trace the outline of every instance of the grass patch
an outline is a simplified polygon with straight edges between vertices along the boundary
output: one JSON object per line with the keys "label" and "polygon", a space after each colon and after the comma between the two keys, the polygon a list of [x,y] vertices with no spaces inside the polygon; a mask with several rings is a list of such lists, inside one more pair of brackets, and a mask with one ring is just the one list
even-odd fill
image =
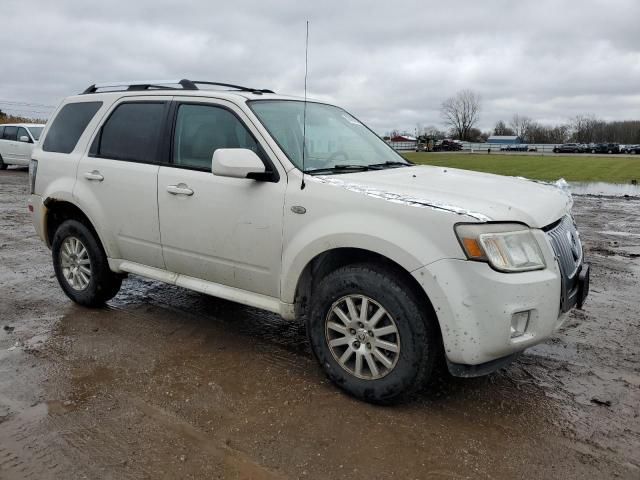
{"label": "grass patch", "polygon": [[633,180],[640,182],[640,157],[602,156],[589,157],[585,156],[526,155],[449,153],[407,152],[402,156],[415,163],[450,167],[513,176],[520,176],[533,179],[550,181],[562,178],[568,181],[597,181],[615,183],[629,183]]}

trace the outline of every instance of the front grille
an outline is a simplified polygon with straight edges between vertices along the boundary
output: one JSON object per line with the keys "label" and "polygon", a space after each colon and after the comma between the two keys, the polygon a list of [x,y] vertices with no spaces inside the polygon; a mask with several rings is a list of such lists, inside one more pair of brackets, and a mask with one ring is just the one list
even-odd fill
{"label": "front grille", "polygon": [[577,303],[578,283],[578,278],[583,259],[583,250],[579,235],[574,222],[571,216],[567,215],[549,229],[546,232],[556,257],[558,263],[562,278],[561,310],[565,312],[569,310]]}

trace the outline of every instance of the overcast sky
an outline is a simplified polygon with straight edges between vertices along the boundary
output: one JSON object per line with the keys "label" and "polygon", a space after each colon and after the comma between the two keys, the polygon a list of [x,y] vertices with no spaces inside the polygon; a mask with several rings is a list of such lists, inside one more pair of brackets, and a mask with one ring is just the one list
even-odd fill
{"label": "overcast sky", "polygon": [[444,126],[439,113],[440,102],[460,89],[473,89],[482,96],[481,129],[489,130],[499,118],[508,120],[515,112],[545,122],[561,122],[579,113],[593,113],[605,119],[640,119],[640,0],[496,0],[388,2],[362,1],[286,1],[138,0],[94,2],[83,0],[32,0],[22,4],[4,1],[0,21],[0,108],[43,117],[49,109],[39,105],[56,105],[65,96],[77,93],[94,82],[137,79],[180,78],[205,79],[273,89],[279,93],[298,94],[303,93],[305,20],[310,20],[309,96],[339,103],[381,134],[393,128],[414,132],[416,124]]}

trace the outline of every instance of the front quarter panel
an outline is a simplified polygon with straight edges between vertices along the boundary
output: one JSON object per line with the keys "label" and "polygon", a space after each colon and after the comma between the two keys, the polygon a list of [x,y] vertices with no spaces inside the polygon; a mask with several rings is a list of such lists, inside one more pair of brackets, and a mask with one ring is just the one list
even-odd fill
{"label": "front quarter panel", "polygon": [[[453,226],[457,221],[473,221],[470,217],[427,207],[414,206],[372,197],[321,181],[313,177],[305,176],[305,189],[300,189],[301,179],[298,171],[293,171],[290,179],[285,204],[282,288],[282,301],[289,303],[293,302],[298,279],[309,262],[320,253],[338,248],[360,248],[380,254],[392,260],[409,272],[442,258],[464,258],[463,253],[455,237]],[[295,213],[301,211],[302,206],[305,214]]]}

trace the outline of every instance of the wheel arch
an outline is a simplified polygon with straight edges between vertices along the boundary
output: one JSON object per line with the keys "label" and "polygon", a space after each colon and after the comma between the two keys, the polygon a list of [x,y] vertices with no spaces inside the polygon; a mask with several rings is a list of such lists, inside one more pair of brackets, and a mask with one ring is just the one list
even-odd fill
{"label": "wheel arch", "polygon": [[295,291],[294,304],[296,318],[304,318],[308,311],[309,301],[315,286],[324,276],[337,269],[347,265],[367,263],[382,267],[393,275],[405,282],[419,302],[424,306],[435,321],[440,333],[440,325],[437,314],[428,295],[416,279],[409,271],[393,259],[374,251],[356,247],[338,247],[319,253],[308,262],[303,269],[298,279]]}
{"label": "wheel arch", "polygon": [[56,230],[65,220],[73,219],[81,222],[93,233],[100,244],[101,248],[105,250],[103,239],[95,227],[88,215],[79,207],[74,203],[66,199],[59,199],[52,197],[48,197],[43,202],[46,209],[46,213],[44,222],[46,241],[47,246],[51,247]]}

